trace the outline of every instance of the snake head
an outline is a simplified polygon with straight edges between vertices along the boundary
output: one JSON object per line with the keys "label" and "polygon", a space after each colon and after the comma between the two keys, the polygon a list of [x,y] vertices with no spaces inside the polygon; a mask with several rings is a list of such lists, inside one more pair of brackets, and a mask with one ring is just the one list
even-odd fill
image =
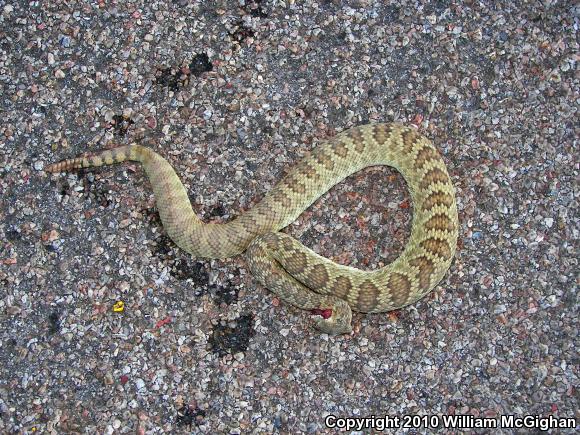
{"label": "snake head", "polygon": [[322,332],[331,335],[335,335],[348,334],[352,332],[352,327],[349,322],[347,323],[341,319],[333,321],[332,319],[320,319],[316,321],[316,328]]}
{"label": "snake head", "polygon": [[337,298],[331,309],[318,309],[312,310],[313,314],[322,316],[322,318],[316,321],[316,328],[325,333],[332,335],[348,334],[352,332],[351,319],[352,321],[352,310],[346,301]]}

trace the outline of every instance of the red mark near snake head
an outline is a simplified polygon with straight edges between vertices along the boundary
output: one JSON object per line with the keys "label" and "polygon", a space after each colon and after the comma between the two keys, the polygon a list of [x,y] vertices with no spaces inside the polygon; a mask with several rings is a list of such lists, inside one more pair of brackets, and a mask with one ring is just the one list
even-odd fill
{"label": "red mark near snake head", "polygon": [[311,311],[311,314],[315,315],[319,315],[326,319],[330,318],[332,315],[332,309],[313,309],[309,311]]}

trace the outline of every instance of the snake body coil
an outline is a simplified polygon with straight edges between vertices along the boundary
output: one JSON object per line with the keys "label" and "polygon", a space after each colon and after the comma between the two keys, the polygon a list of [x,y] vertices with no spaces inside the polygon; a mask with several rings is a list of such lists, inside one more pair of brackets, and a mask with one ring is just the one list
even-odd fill
{"label": "snake body coil", "polygon": [[[169,162],[153,151],[138,145],[129,145],[101,152],[92,157],[80,157],[49,165],[45,171],[54,172],[112,164],[130,160],[142,163],[152,186],[162,223],[169,236],[180,247],[196,257],[213,258],[226,258],[245,252],[250,268],[257,279],[286,302],[322,315],[316,325],[321,331],[334,334],[351,332],[352,310],[371,313],[393,310],[415,302],[429,292],[442,278],[448,269],[455,253],[458,234],[458,218],[454,189],[443,161],[431,142],[411,128],[395,124],[371,124],[350,129],[314,149],[254,207],[229,223],[221,224],[205,224],[194,214],[185,189]],[[365,271],[337,264],[315,253],[290,236],[278,231],[291,223],[308,207],[334,185],[355,172],[372,165],[388,165],[399,169],[407,183],[414,206],[410,239],[401,255],[393,263],[374,271]]]}

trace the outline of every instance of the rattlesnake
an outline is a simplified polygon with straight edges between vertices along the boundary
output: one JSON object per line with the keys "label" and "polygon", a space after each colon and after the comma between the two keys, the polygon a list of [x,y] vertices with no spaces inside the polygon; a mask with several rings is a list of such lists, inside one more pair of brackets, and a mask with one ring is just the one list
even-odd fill
{"label": "rattlesnake", "polygon": [[[458,218],[454,189],[444,163],[434,146],[414,129],[396,124],[370,124],[349,129],[317,147],[299,163],[255,206],[232,221],[224,224],[204,223],[194,214],[185,188],[169,163],[162,157],[150,149],[134,144],[103,151],[91,157],[76,157],[46,166],[46,171],[53,172],[112,164],[129,160],[141,162],[151,183],[162,223],[170,238],[181,248],[197,257],[224,258],[245,252],[251,271],[260,282],[288,303],[320,315],[316,326],[324,332],[335,334],[351,332],[352,310],[369,313],[393,310],[412,303],[426,295],[441,279],[448,269],[455,253],[458,234]],[[335,263],[315,253],[290,236],[278,231],[291,223],[318,198],[347,176],[371,165],[389,165],[399,170],[407,182],[413,202],[413,218],[410,238],[402,254],[391,264],[374,271],[365,271]]]}

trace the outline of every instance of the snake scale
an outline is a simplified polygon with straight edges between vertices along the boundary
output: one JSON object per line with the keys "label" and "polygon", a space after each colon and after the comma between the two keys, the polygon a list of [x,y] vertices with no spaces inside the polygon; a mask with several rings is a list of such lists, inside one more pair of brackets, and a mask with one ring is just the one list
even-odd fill
{"label": "snake scale", "polygon": [[[375,313],[397,309],[421,299],[440,281],[448,269],[455,253],[458,234],[458,218],[454,189],[443,161],[433,144],[414,129],[397,124],[370,124],[349,129],[315,148],[301,161],[255,206],[230,222],[222,224],[203,223],[194,213],[185,188],[172,167],[165,159],[150,149],[134,144],[100,152],[91,157],[76,157],[46,166],[46,172],[56,172],[118,163],[129,160],[141,162],[150,181],[163,226],[170,237],[178,246],[196,257],[211,258],[226,258],[245,252],[250,269],[259,281],[286,302],[319,315],[316,326],[322,331],[333,335],[351,332],[352,311]],[[400,171],[407,183],[413,203],[413,217],[410,237],[402,253],[395,261],[377,270],[365,271],[335,263],[317,254],[290,236],[278,231],[291,223],[318,198],[347,176],[371,165],[389,165]]]}

